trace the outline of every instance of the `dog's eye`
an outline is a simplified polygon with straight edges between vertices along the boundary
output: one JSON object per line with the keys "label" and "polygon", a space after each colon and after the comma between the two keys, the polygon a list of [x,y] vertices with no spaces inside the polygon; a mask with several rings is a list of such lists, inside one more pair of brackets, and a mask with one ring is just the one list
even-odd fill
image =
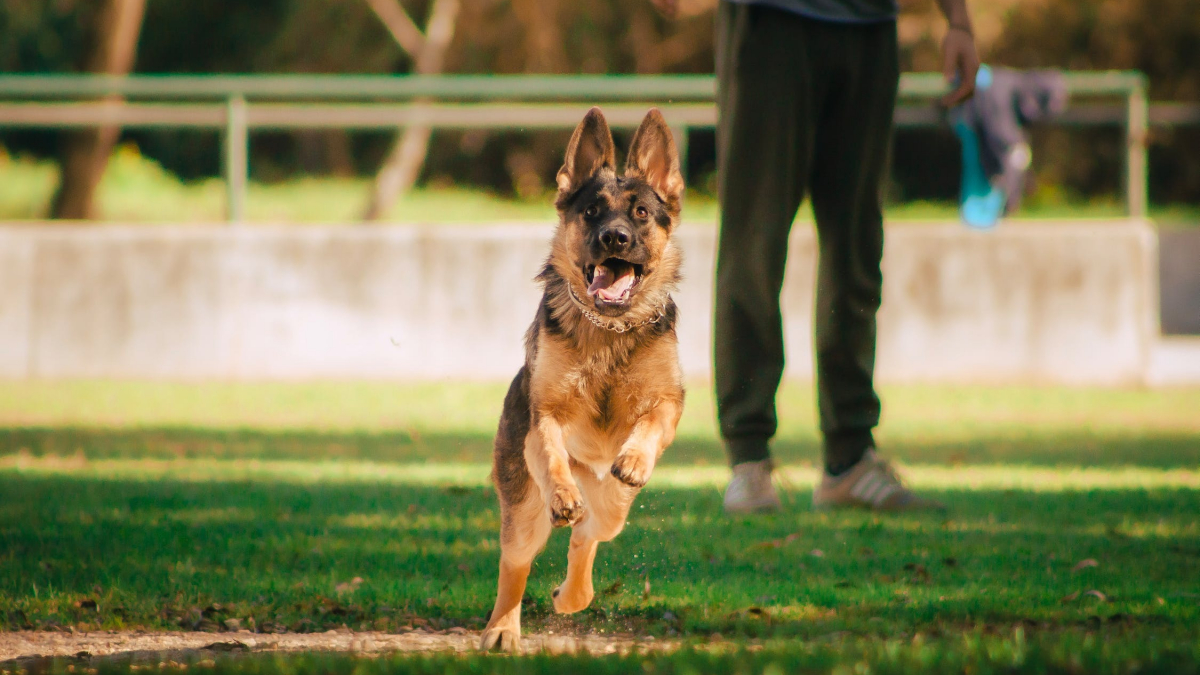
{"label": "dog's eye", "polygon": [[589,218],[595,218],[599,213],[599,208],[595,204],[588,206],[584,213],[585,216]]}
{"label": "dog's eye", "polygon": [[635,210],[636,217],[644,219],[647,218],[649,214],[647,209],[643,206],[638,206]]}

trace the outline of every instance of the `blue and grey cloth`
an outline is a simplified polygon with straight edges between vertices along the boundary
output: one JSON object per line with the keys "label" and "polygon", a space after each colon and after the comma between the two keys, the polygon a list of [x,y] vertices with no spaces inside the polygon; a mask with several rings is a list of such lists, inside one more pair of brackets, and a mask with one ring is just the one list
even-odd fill
{"label": "blue and grey cloth", "polygon": [[994,226],[1001,216],[1015,212],[1020,203],[1032,157],[1026,128],[1032,123],[1052,117],[1065,109],[1067,101],[1065,77],[1059,71],[1037,70],[1024,71],[984,66],[977,73],[975,97],[949,111],[949,122],[961,142],[962,156],[961,218],[966,225],[982,229]]}

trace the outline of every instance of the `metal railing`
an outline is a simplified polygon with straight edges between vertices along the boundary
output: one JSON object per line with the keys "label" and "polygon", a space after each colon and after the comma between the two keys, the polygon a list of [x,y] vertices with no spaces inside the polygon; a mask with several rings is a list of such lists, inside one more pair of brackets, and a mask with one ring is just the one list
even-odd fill
{"label": "metal railing", "polygon": [[[443,129],[573,129],[588,106],[601,105],[612,128],[636,128],[649,105],[659,106],[674,128],[684,154],[688,128],[716,126],[715,80],[712,76],[660,75],[570,76],[517,75],[499,76],[454,75],[374,76],[314,75],[142,75],[123,77],[96,75],[0,75],[0,127],[79,128],[111,125],[134,128],[190,128],[222,130],[228,221],[240,222],[245,214],[249,130],[287,130],[303,128],[392,129],[417,123]],[[1123,125],[1127,141],[1125,175],[1127,211],[1133,218],[1147,215],[1147,138],[1149,125],[1200,123],[1200,112],[1191,107],[1148,108],[1145,77],[1133,71],[1067,73],[1067,87],[1073,97],[1122,99],[1123,105],[1074,105],[1057,122],[1074,125]],[[941,124],[941,114],[932,101],[947,91],[940,73],[907,73],[901,76],[897,127],[926,127]]]}

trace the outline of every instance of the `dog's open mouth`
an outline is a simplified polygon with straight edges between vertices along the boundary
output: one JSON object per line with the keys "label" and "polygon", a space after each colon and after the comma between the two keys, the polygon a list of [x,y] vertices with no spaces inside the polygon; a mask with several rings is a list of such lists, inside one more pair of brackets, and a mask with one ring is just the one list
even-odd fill
{"label": "dog's open mouth", "polygon": [[584,270],[585,276],[589,284],[588,295],[600,303],[611,305],[620,305],[626,303],[642,278],[643,266],[617,258],[608,258],[598,265],[587,265]]}

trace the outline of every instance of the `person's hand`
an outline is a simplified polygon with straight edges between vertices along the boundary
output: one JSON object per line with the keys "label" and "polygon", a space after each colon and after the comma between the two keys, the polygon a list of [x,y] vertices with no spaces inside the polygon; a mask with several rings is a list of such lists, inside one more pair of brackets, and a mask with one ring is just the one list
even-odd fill
{"label": "person's hand", "polygon": [[674,19],[678,16],[679,10],[679,5],[678,0],[650,0],[663,16],[669,19]]}
{"label": "person's hand", "polygon": [[[967,29],[952,25],[948,30],[942,42],[943,62],[943,72],[947,82],[952,82],[957,74],[958,84],[956,89],[943,97],[940,102],[946,107],[952,107],[967,101],[974,93],[976,77],[980,63],[972,33]],[[657,2],[672,2],[675,0],[653,0]]]}

